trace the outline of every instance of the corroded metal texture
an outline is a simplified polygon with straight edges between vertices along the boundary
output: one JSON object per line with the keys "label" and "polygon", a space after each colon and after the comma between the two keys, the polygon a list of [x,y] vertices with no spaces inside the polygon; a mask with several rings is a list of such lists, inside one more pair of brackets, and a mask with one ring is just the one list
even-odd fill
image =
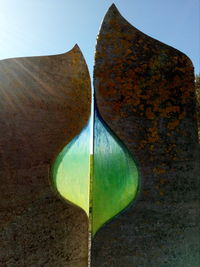
{"label": "corroded metal texture", "polygon": [[1,226],[0,239],[0,266],[67,266],[74,266],[75,262],[79,266],[87,266],[87,252],[88,224],[86,215],[78,209],[67,205],[53,191],[50,180],[50,167],[56,157],[63,147],[73,139],[86,125],[90,115],[91,91],[90,80],[88,70],[80,49],[76,45],[70,52],[61,55],[10,59],[0,61],[0,157],[1,162],[0,175],[1,179],[0,186],[0,222]]}
{"label": "corroded metal texture", "polygon": [[199,237],[197,233],[198,207],[198,181],[197,130],[195,114],[194,81],[193,67],[191,61],[183,53],[144,34],[129,24],[119,13],[113,4],[105,16],[97,41],[94,75],[95,99],[100,113],[105,122],[127,147],[136,159],[141,171],[142,181],[140,194],[136,204],[103,229],[98,232],[92,246],[92,266],[198,266],[198,257]]}

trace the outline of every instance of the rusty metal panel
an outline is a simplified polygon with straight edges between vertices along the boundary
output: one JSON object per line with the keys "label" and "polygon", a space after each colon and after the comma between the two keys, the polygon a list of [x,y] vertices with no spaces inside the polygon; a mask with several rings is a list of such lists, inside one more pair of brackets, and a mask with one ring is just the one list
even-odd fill
{"label": "rusty metal panel", "polygon": [[53,191],[50,179],[50,168],[56,157],[63,147],[71,141],[86,125],[90,117],[91,91],[90,79],[86,63],[77,44],[71,51],[61,55],[8,59],[0,61],[0,158],[1,162],[0,175],[1,179],[0,188],[0,215],[1,230],[0,266],[66,266],[66,264],[74,264],[81,261],[81,266],[87,266],[87,258],[88,220],[85,214],[81,211],[64,203]]}
{"label": "rusty metal panel", "polygon": [[105,122],[124,144],[136,159],[141,170],[141,191],[136,204],[117,219],[98,232],[92,246],[92,266],[144,266],[198,266],[198,255],[199,241],[197,233],[198,207],[198,143],[195,110],[194,83],[193,65],[188,57],[179,51],[148,36],[129,24],[120,14],[113,4],[104,18],[97,41],[95,60],[94,77],[95,98],[99,112]]}

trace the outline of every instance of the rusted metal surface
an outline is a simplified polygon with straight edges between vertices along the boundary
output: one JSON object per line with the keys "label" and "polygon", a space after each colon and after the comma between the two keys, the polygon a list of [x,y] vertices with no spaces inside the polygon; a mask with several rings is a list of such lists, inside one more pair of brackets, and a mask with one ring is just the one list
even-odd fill
{"label": "rusted metal surface", "polygon": [[179,51],[156,40],[146,35],[128,23],[119,13],[113,4],[105,16],[97,41],[94,74],[95,97],[98,109],[105,122],[127,147],[137,161],[140,169],[142,178],[140,195],[136,204],[117,219],[99,231],[92,245],[92,266],[198,266],[198,253],[199,241],[197,232],[198,208],[198,172],[197,129],[195,113],[194,82],[193,66],[189,58]]}
{"label": "rusted metal surface", "polygon": [[80,262],[80,266],[87,266],[87,254],[88,224],[86,214],[74,207],[69,206],[58,198],[51,187],[50,176],[50,167],[56,157],[63,147],[71,141],[85,126],[90,116],[91,94],[90,78],[85,61],[79,48],[75,46],[70,52],[61,55],[10,59],[0,61],[0,158],[1,162],[0,175],[1,180],[0,185],[0,222],[1,226],[0,261],[0,266],[64,266]]}

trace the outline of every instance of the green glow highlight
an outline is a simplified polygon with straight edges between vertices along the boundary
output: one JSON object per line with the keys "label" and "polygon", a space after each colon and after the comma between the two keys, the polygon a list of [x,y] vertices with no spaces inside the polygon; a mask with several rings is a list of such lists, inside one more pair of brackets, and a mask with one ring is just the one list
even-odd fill
{"label": "green glow highlight", "polygon": [[61,196],[66,200],[75,205],[83,209],[89,217],[89,196],[90,172],[90,129],[89,125],[82,131],[80,135],[73,139],[61,152],[58,156],[53,166],[52,173],[53,180],[53,184],[56,189]]}
{"label": "green glow highlight", "polygon": [[89,228],[93,236],[107,222],[126,208],[135,198],[138,190],[139,180],[139,172],[134,160],[126,148],[99,118],[95,113],[94,126],[94,154],[90,156],[90,124],[61,151],[56,160],[52,168],[53,184],[60,196],[69,202],[83,209],[89,217]]}
{"label": "green glow highlight", "polygon": [[127,207],[135,198],[138,190],[139,180],[139,173],[136,165],[131,155],[125,147],[100,120],[96,113],[95,117],[94,130],[94,162],[92,190],[92,231],[93,235],[108,221]]}

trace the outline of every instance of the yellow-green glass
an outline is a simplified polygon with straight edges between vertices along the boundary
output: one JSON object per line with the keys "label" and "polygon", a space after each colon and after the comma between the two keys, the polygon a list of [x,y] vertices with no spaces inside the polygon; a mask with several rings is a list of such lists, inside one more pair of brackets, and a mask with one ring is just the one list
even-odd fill
{"label": "yellow-green glass", "polygon": [[94,236],[100,227],[128,206],[135,198],[138,190],[139,179],[139,175],[137,167],[131,155],[125,147],[100,120],[96,113],[94,124],[94,158],[92,190],[92,232]]}
{"label": "yellow-green glass", "polygon": [[61,196],[66,200],[72,203],[77,206],[81,207],[87,214],[89,217],[89,207],[90,173],[90,123],[82,132],[81,132],[79,136],[75,137],[61,152],[56,159],[52,169],[52,176],[54,186]]}

